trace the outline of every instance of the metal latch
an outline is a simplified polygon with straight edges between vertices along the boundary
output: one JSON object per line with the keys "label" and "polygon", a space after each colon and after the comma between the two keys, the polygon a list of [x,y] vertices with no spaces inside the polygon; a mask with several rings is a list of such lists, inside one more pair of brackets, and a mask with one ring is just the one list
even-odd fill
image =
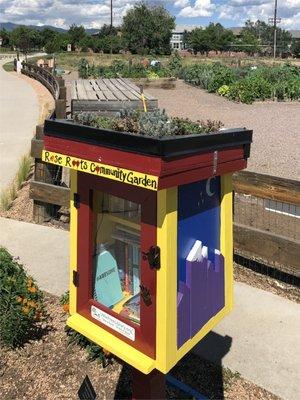
{"label": "metal latch", "polygon": [[160,269],[160,248],[157,246],[151,246],[148,252],[147,253],[143,252],[142,251],[143,258],[144,260],[148,260],[149,265],[151,269]]}
{"label": "metal latch", "polygon": [[79,273],[77,271],[73,270],[73,283],[75,287],[79,287]]}
{"label": "metal latch", "polygon": [[213,170],[212,172],[214,177],[216,175],[218,163],[218,151],[214,151],[213,158]]}
{"label": "metal latch", "polygon": [[76,193],[74,193],[73,200],[74,206],[77,210],[80,206],[80,194]]}

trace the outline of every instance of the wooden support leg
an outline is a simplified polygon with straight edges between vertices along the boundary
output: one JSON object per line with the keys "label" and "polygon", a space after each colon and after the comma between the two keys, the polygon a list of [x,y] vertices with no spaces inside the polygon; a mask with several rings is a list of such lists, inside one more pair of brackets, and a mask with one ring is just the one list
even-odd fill
{"label": "wooden support leg", "polygon": [[166,398],[165,375],[160,372],[156,370],[152,371],[150,374],[146,375],[135,369],[133,369],[132,380],[132,399],[135,400],[161,400]]}

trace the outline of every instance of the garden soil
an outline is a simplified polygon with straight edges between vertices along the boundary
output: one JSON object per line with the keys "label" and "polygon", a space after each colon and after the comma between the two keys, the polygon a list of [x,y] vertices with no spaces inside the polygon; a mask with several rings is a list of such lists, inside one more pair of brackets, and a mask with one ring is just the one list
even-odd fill
{"label": "garden soil", "polygon": [[171,90],[147,88],[147,92],[158,98],[160,108],[165,108],[169,115],[179,117],[187,117],[195,121],[209,119],[222,121],[227,128],[245,127],[254,131],[248,170],[255,172],[289,178],[300,179],[300,159],[297,151],[300,147],[300,137],[299,133],[300,121],[300,102],[275,102],[271,101],[261,102],[256,102],[251,105],[235,103],[215,94],[209,93],[201,89],[187,84],[182,81],[177,81],[175,89]]}
{"label": "garden soil", "polygon": [[[42,400],[73,399],[77,398],[77,392],[84,378],[88,375],[94,387],[99,399],[131,399],[130,389],[131,371],[119,360],[111,359],[109,364],[105,369],[99,361],[89,361],[85,350],[76,345],[69,345],[64,329],[66,320],[66,315],[63,311],[56,297],[46,294],[46,304],[49,315],[48,321],[42,324],[37,335],[21,349],[13,350],[6,350],[1,347],[0,370],[1,383],[0,388],[0,400],[9,400],[13,399],[24,400]],[[192,354],[183,359],[171,372],[173,376],[197,390],[210,399],[269,400],[279,400],[278,397],[255,385],[245,380],[238,374],[214,365]],[[183,393],[168,387],[167,392],[167,399],[180,399],[191,398]]]}

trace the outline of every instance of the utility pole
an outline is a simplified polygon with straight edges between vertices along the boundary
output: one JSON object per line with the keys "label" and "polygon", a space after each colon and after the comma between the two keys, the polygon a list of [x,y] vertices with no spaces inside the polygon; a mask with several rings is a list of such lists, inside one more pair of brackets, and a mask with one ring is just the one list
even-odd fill
{"label": "utility pole", "polygon": [[277,39],[277,0],[275,0],[274,11],[274,44],[273,57],[275,60],[276,56]]}
{"label": "utility pole", "polygon": [[111,15],[111,23],[110,24],[111,30],[112,32],[113,24],[113,0],[110,1]]}
{"label": "utility pole", "polygon": [[110,0],[111,15],[110,22],[110,34],[111,40],[110,53],[112,56],[113,45],[112,41],[113,31],[113,0]]}

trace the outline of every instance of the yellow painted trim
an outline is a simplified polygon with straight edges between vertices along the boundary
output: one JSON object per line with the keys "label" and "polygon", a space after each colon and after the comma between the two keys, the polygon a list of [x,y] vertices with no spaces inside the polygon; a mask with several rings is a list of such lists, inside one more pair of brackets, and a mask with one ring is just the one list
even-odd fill
{"label": "yellow painted trim", "polygon": [[77,288],[73,284],[73,270],[77,271],[77,236],[78,232],[77,227],[78,220],[77,222],[78,214],[77,210],[74,206],[74,195],[77,191],[77,171],[71,170],[70,173],[70,183],[71,181],[70,190],[70,265],[69,270],[70,268],[69,288],[70,298],[69,302],[70,312],[71,315],[76,312],[77,298]]}
{"label": "yellow painted trim", "polygon": [[168,372],[173,365],[177,362],[176,358],[177,344],[177,201],[177,187],[158,191],[158,200],[157,208],[158,212],[157,219],[157,243],[161,250],[161,267],[157,272],[157,308],[156,331],[156,368],[164,373]]}
{"label": "yellow painted trim", "polygon": [[79,314],[77,313],[67,319],[67,325],[73,329],[79,332],[90,340],[112,353],[132,366],[145,374],[149,374],[155,367],[155,360],[152,359],[128,344],[113,335],[87,319]]}
{"label": "yellow painted trim", "polygon": [[232,188],[232,174],[227,174],[222,176],[221,177],[221,252],[225,258],[225,308],[227,313],[231,311],[233,306],[233,214],[232,203],[233,199]]}
{"label": "yellow painted trim", "polygon": [[42,156],[42,160],[49,163],[74,170],[94,175],[119,182],[150,190],[157,191],[158,185],[158,177],[151,175],[114,166],[75,157],[58,153],[43,150]]}
{"label": "yellow painted trim", "polygon": [[[205,335],[209,333],[224,316],[226,316],[227,313],[224,307],[221,311],[208,321],[198,333],[192,338],[186,342],[185,342],[183,346],[179,348],[176,355],[177,357],[177,362],[195,346]],[[173,367],[175,364],[171,366]]]}

